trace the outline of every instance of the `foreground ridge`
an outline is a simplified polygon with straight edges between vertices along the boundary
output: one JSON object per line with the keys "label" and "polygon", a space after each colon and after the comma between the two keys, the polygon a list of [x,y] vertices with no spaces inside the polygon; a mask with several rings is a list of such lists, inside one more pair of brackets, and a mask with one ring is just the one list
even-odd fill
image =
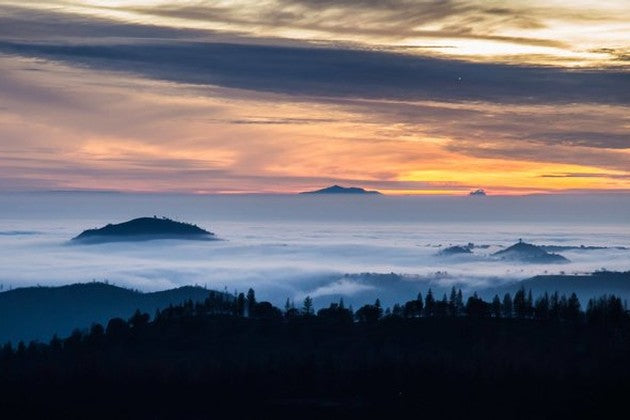
{"label": "foreground ridge", "polygon": [[[625,404],[624,396],[630,389],[626,379],[630,373],[630,318],[620,299],[612,295],[590,300],[584,312],[576,295],[545,294],[534,299],[525,289],[486,302],[474,294],[464,301],[461,290],[452,289],[450,297],[435,298],[431,290],[405,303],[384,310],[378,300],[355,311],[345,306],[343,300],[315,312],[308,296],[299,309],[288,301],[284,311],[258,299],[252,289],[227,300],[225,294],[211,293],[204,302],[173,305],[151,315],[138,311],[129,319],[113,318],[104,326],[95,323],[88,331],[76,330],[68,339],[53,338],[49,344],[5,345],[0,353],[0,386],[6,398],[5,410],[20,409],[22,414],[63,412],[78,415],[99,406],[98,414],[108,418],[120,412],[144,418],[164,418],[186,415],[197,419],[237,412],[257,413],[263,417],[289,418],[295,409],[307,410],[310,418],[328,415],[369,415],[416,410],[437,415],[447,406],[450,418],[474,411],[486,418],[503,418],[504,410],[518,410],[516,417],[528,418],[611,413]],[[73,395],[73,404],[67,404],[67,395]]]}

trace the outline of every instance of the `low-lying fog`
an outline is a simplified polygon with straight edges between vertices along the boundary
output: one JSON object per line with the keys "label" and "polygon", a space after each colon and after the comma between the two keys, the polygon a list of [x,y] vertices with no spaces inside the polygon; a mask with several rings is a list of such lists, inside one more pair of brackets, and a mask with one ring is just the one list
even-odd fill
{"label": "low-lying fog", "polygon": [[[191,284],[205,285],[209,288],[245,291],[252,286],[260,297],[282,306],[287,297],[298,302],[309,293],[320,306],[342,295],[350,302],[361,302],[379,295],[385,302],[410,298],[425,288],[427,280],[440,285],[460,284],[469,291],[545,273],[591,272],[603,268],[610,270],[630,271],[630,196],[615,195],[586,196],[470,197],[229,196],[134,195],[99,193],[12,193],[0,195],[0,283],[4,289],[33,285],[57,285],[98,280],[147,291],[161,290]],[[197,224],[225,240],[212,242],[171,240],[91,245],[69,245],[68,240],[85,229],[154,214]],[[499,261],[488,256],[520,239],[537,244],[603,246],[612,248],[596,250],[569,250],[560,252],[571,263],[542,265]],[[472,255],[444,257],[436,254],[446,246],[470,243],[489,246],[475,249]],[[403,281],[343,275],[365,273],[395,273],[408,275]]]}

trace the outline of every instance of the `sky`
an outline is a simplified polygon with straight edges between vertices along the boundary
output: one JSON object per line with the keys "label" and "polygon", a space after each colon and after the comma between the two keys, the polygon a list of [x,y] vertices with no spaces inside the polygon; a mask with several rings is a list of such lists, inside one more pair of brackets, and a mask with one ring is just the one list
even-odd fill
{"label": "sky", "polygon": [[485,0],[209,0],[205,1],[105,0],[0,1],[0,191],[100,191],[206,193],[292,193],[335,184],[360,186],[392,194],[464,194],[479,187],[495,194],[630,192],[630,6],[627,1]]}

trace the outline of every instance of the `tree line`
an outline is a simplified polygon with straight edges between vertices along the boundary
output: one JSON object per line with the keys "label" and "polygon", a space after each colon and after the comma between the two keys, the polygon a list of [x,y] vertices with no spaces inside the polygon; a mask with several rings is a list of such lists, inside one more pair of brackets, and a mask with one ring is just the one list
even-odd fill
{"label": "tree line", "polygon": [[388,415],[409,412],[460,418],[473,415],[489,418],[607,417],[602,410],[624,407],[630,374],[630,321],[621,299],[612,295],[590,300],[583,309],[576,295],[544,294],[535,298],[525,289],[486,301],[475,294],[464,298],[462,291],[456,289],[436,300],[432,290],[386,309],[378,300],[354,310],[342,300],[316,310],[310,296],[296,306],[289,298],[282,309],[257,298],[253,289],[241,294],[210,292],[206,301],[171,305],[151,315],[137,311],[127,319],[115,318],[64,338],[54,337],[49,343],[7,344],[0,350],[0,414],[8,414],[10,408],[21,410],[15,418],[29,417],[50,418],[54,413],[82,418],[101,414],[106,418],[119,418],[121,413],[134,413],[133,418],[205,418],[222,413],[239,418],[247,408],[257,418],[303,413],[324,413],[330,417]]}
{"label": "tree line", "polygon": [[[385,320],[409,319],[445,319],[450,318],[528,320],[617,325],[630,320],[630,314],[621,298],[614,295],[606,295],[589,300],[584,311],[576,294],[566,295],[557,292],[544,294],[534,299],[531,292],[521,288],[513,296],[508,292],[501,298],[497,295],[490,301],[485,301],[475,292],[464,301],[462,290],[452,287],[449,297],[445,294],[437,300],[430,288],[424,297],[420,291],[415,299],[383,309],[379,298],[372,304],[363,305],[355,311],[351,306],[347,307],[343,299],[315,311],[312,298],[307,295],[299,309],[288,297],[283,310],[266,301],[258,301],[254,290],[250,288],[247,293],[236,293],[232,295],[211,291],[204,302],[188,301],[157,310],[153,318],[137,310],[128,320],[113,318],[105,325],[93,324],[89,330],[75,329],[69,338],[61,339],[55,335],[47,346],[53,349],[59,349],[63,347],[75,347],[82,342],[100,342],[106,337],[123,337],[132,330],[144,327],[152,322],[157,325],[168,323],[174,320],[215,316],[282,321],[309,320],[344,324],[351,323],[373,323]],[[35,353],[47,345],[33,341],[28,345],[20,341],[15,348],[9,342],[2,347],[2,357],[7,358],[16,355]]]}

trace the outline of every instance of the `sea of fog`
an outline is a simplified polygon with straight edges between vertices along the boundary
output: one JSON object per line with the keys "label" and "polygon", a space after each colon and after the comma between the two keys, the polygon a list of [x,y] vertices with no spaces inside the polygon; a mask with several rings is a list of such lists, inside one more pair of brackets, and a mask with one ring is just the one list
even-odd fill
{"label": "sea of fog", "polygon": [[[357,304],[379,296],[387,303],[410,298],[430,285],[447,287],[455,284],[469,291],[527,278],[537,274],[587,272],[603,269],[630,271],[630,195],[598,195],[494,197],[283,196],[257,195],[239,196],[179,195],[55,192],[51,193],[3,193],[0,197],[0,287],[4,289],[36,285],[58,285],[96,280],[147,291],[153,291],[194,284],[221,290],[244,291],[253,286],[259,298],[283,305],[287,297],[298,302],[309,294],[319,306],[341,297]],[[83,230],[142,216],[155,215],[193,223],[214,233],[223,240],[210,242],[174,240],[90,245],[74,245],[67,242]],[[612,247],[600,250],[572,250],[561,252],[571,263],[542,265],[497,261],[489,255],[512,244],[520,239],[537,244]],[[475,249],[472,255],[446,257],[437,255],[445,246],[470,243],[486,246]],[[366,276],[359,273],[404,274],[404,278],[381,276]]]}

